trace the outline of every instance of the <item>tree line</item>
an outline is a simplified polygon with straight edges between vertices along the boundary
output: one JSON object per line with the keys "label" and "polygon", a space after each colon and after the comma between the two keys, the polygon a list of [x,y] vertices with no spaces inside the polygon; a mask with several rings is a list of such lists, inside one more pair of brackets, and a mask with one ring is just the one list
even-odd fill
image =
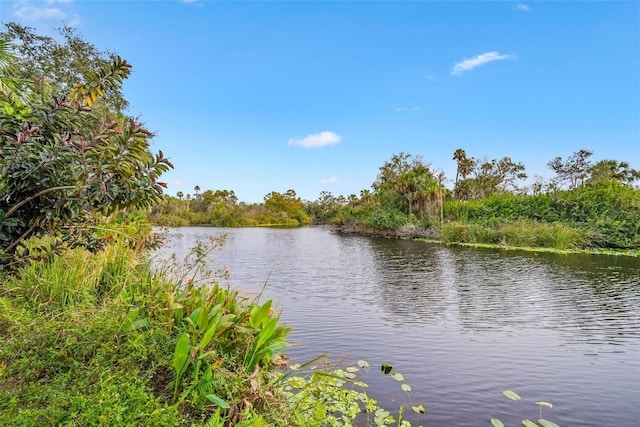
{"label": "tree line", "polygon": [[[264,197],[264,203],[247,204],[239,201],[232,190],[207,190],[202,193],[197,185],[193,195],[180,192],[151,209],[150,218],[158,224],[171,225],[207,224],[216,226],[305,225],[310,223],[335,225],[364,224],[378,230],[398,230],[408,226],[434,231],[446,241],[484,243],[512,243],[517,245],[554,246],[562,249],[584,247],[636,247],[640,242],[640,192],[635,185],[640,177],[640,173],[626,162],[608,159],[591,162],[592,151],[583,148],[564,159],[558,156],[547,163],[554,175],[546,181],[539,177],[529,184],[524,184],[527,177],[525,165],[508,157],[492,159],[469,157],[464,149],[456,149],[451,157],[457,166],[452,189],[444,173],[435,169],[420,156],[402,152],[395,154],[381,166],[372,187],[346,197],[323,190],[315,201],[301,200],[292,189],[284,193],[272,192]],[[507,225],[512,230],[529,231],[530,236],[523,241],[505,236]],[[535,235],[550,234],[543,242]]]}

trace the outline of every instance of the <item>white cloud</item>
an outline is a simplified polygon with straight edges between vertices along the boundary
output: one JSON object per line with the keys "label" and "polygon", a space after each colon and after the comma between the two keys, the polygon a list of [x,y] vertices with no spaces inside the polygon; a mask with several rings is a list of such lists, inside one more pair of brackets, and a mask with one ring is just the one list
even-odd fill
{"label": "white cloud", "polygon": [[[15,3],[13,7],[13,14],[19,18],[29,21],[37,21],[58,19],[59,20],[71,20],[72,23],[66,22],[67,25],[72,25],[80,21],[77,15],[68,13],[63,9],[74,0],[46,0],[38,5],[34,5],[34,3],[28,0],[20,0]],[[61,5],[65,7],[58,7],[55,5]]]}
{"label": "white cloud", "polygon": [[335,133],[328,131],[324,131],[319,133],[309,135],[304,138],[300,139],[296,139],[290,138],[288,141],[288,145],[300,146],[307,149],[319,147],[335,145],[342,141],[342,137]]}
{"label": "white cloud", "polygon": [[434,80],[435,78],[435,76],[430,74],[426,75],[425,74],[425,78],[428,80]]}
{"label": "white cloud", "polygon": [[26,20],[33,21],[43,20],[48,19],[63,18],[66,16],[60,9],[56,8],[50,8],[46,7],[42,8],[33,7],[33,6],[26,5],[18,7],[14,10],[14,14],[18,17]]}
{"label": "white cloud", "polygon": [[531,10],[530,6],[526,4],[520,3],[513,8],[516,10],[526,12],[530,12]]}
{"label": "white cloud", "polygon": [[338,182],[338,178],[336,176],[321,180],[321,184],[332,184]]}
{"label": "white cloud", "polygon": [[182,3],[187,4],[191,4],[197,2],[197,0],[180,0]]}
{"label": "white cloud", "polygon": [[418,111],[422,108],[417,106],[415,107],[399,107],[394,110],[397,112],[411,112]]}
{"label": "white cloud", "polygon": [[476,56],[472,58],[468,58],[460,62],[455,64],[451,72],[452,75],[459,75],[466,71],[468,71],[486,63],[498,60],[503,60],[516,57],[513,55],[501,54],[495,51],[487,52]]}

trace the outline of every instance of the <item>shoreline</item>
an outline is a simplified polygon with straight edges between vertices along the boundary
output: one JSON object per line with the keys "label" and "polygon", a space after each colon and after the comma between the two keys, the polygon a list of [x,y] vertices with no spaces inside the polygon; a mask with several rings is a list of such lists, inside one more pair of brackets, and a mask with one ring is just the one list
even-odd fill
{"label": "shoreline", "polygon": [[485,243],[445,242],[441,240],[441,236],[436,230],[432,229],[425,230],[414,225],[409,225],[397,230],[388,230],[380,229],[361,223],[336,226],[332,227],[332,231],[342,234],[354,234],[371,237],[382,238],[390,238],[401,239],[440,244],[447,246],[459,246],[511,250],[518,250],[530,252],[539,252],[563,254],[585,254],[598,255],[621,256],[640,257],[640,249],[591,248],[573,249],[559,249],[547,247],[525,247]]}

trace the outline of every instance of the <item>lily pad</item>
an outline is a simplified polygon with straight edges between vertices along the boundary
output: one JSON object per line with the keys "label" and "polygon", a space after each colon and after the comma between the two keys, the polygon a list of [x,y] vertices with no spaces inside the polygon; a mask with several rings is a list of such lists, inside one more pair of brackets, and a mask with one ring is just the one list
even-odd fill
{"label": "lily pad", "polygon": [[491,421],[492,426],[495,427],[504,427],[504,425],[502,421],[498,419],[494,418],[492,418]]}
{"label": "lily pad", "polygon": [[367,361],[363,360],[359,360],[358,359],[357,364],[360,368],[369,368],[370,366],[370,365]]}
{"label": "lily pad", "polygon": [[404,376],[401,373],[395,372],[391,374],[391,377],[397,381],[399,381],[400,382],[405,380]]}
{"label": "lily pad", "polygon": [[425,414],[426,412],[426,408],[421,404],[417,405],[412,405],[411,408],[415,413],[421,414]]}
{"label": "lily pad", "polygon": [[505,390],[504,392],[503,390],[503,395],[507,398],[511,400],[517,401],[521,400],[521,398],[518,394],[513,391],[509,390]]}

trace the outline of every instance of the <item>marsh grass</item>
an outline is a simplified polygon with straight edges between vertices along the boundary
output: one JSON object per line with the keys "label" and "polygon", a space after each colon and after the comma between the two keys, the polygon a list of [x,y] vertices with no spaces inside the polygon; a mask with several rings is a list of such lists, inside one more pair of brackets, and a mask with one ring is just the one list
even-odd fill
{"label": "marsh grass", "polygon": [[482,244],[516,247],[528,247],[551,248],[561,250],[568,250],[588,247],[595,238],[592,232],[571,227],[558,223],[552,224],[542,223],[526,220],[494,224],[486,224],[451,222],[445,223],[440,227],[441,238],[444,243],[459,243]]}

